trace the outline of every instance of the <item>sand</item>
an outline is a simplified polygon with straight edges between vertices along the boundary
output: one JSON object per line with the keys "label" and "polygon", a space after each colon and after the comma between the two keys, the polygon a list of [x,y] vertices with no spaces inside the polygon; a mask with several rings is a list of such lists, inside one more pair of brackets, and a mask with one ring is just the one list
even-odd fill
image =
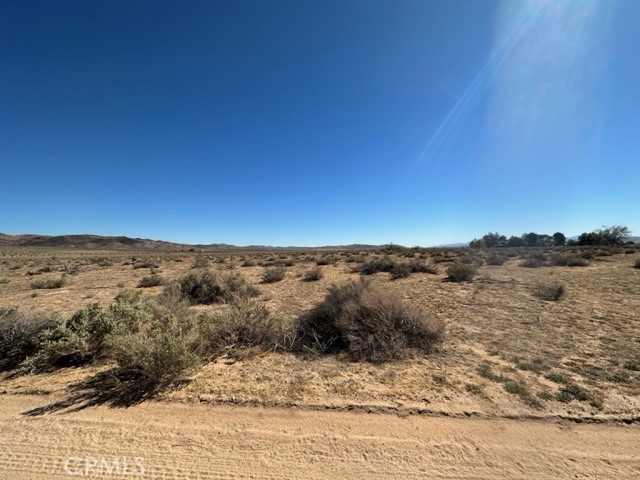
{"label": "sand", "polygon": [[0,395],[0,479],[61,479],[77,477],[104,478],[184,479],[257,478],[277,479],[366,478],[499,479],[640,478],[640,426],[615,423],[597,425],[563,421],[457,418],[422,416],[399,417],[394,415],[270,408],[258,408],[160,402],[148,402],[126,409],[98,407],[72,412],[29,416],[27,411],[53,402],[49,396]]}

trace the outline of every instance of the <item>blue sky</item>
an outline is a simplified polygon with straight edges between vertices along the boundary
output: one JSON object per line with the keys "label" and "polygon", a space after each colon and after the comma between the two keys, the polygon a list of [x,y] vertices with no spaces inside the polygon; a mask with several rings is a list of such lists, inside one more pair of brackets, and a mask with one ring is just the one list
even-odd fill
{"label": "blue sky", "polygon": [[0,231],[7,233],[87,233],[136,236],[190,243],[309,245],[392,242],[412,246],[467,241],[490,230],[508,235],[528,232],[577,234],[605,225],[621,224],[640,234],[640,32],[640,3],[634,0],[496,1],[487,0],[193,1],[23,1],[5,2],[0,20],[0,162],[3,199],[0,209]]}

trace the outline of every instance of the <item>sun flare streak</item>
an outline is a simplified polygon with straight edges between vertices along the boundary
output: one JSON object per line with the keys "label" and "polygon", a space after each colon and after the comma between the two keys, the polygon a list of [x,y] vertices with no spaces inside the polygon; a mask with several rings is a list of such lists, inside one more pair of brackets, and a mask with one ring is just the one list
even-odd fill
{"label": "sun flare streak", "polygon": [[[442,145],[452,137],[465,113],[476,106],[480,97],[489,93],[489,111],[486,121],[494,143],[505,142],[532,149],[537,144],[559,141],[558,132],[568,129],[577,134],[592,127],[598,116],[590,97],[602,68],[602,34],[606,26],[606,6],[599,0],[568,0],[561,2],[549,0],[525,0],[516,2],[504,1],[498,12],[498,26],[492,51],[488,59],[430,137],[414,162],[414,168],[425,162],[432,164],[439,158]],[[580,119],[587,111],[593,115]]]}

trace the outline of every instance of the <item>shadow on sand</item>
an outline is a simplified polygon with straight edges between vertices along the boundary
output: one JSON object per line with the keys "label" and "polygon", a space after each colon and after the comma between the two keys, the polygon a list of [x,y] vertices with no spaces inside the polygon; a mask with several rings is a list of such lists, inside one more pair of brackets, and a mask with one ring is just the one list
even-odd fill
{"label": "shadow on sand", "polygon": [[80,382],[75,383],[68,387],[69,396],[65,399],[42,407],[23,412],[25,416],[39,416],[58,412],[69,413],[82,410],[89,407],[104,405],[116,408],[124,408],[138,404],[171,387],[179,387],[175,382],[164,382],[152,381],[139,375],[121,372],[116,368],[95,375]]}

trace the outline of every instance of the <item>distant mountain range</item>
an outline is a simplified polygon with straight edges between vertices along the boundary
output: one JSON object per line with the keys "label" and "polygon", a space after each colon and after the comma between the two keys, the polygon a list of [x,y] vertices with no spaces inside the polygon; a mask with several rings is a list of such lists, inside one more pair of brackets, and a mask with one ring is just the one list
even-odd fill
{"label": "distant mountain range", "polygon": [[32,234],[12,235],[0,233],[0,246],[14,246],[80,249],[104,249],[109,250],[142,249],[164,251],[187,251],[191,250],[202,251],[220,251],[237,250],[241,251],[254,250],[318,249],[331,250],[366,250],[383,248],[383,245],[354,244],[348,245],[308,247],[298,247],[294,246],[280,247],[261,245],[239,246],[221,243],[209,244],[183,244],[163,241],[122,236],[105,236],[85,234],[79,234],[52,236]]}
{"label": "distant mountain range", "polygon": [[[223,251],[236,250],[240,251],[273,250],[369,250],[385,248],[385,245],[358,244],[340,245],[332,245],[312,247],[254,245],[246,246],[237,246],[223,243],[205,244],[185,244],[156,240],[137,238],[132,238],[124,236],[106,236],[82,234],[51,236],[34,234],[12,235],[0,233],[0,246],[14,247],[18,246],[35,247],[81,249],[130,250],[185,251]],[[455,248],[466,247],[469,243],[453,243],[442,245],[437,245],[430,248]],[[634,236],[626,239],[635,243],[640,243],[640,237]],[[578,237],[569,237],[574,240]]]}

